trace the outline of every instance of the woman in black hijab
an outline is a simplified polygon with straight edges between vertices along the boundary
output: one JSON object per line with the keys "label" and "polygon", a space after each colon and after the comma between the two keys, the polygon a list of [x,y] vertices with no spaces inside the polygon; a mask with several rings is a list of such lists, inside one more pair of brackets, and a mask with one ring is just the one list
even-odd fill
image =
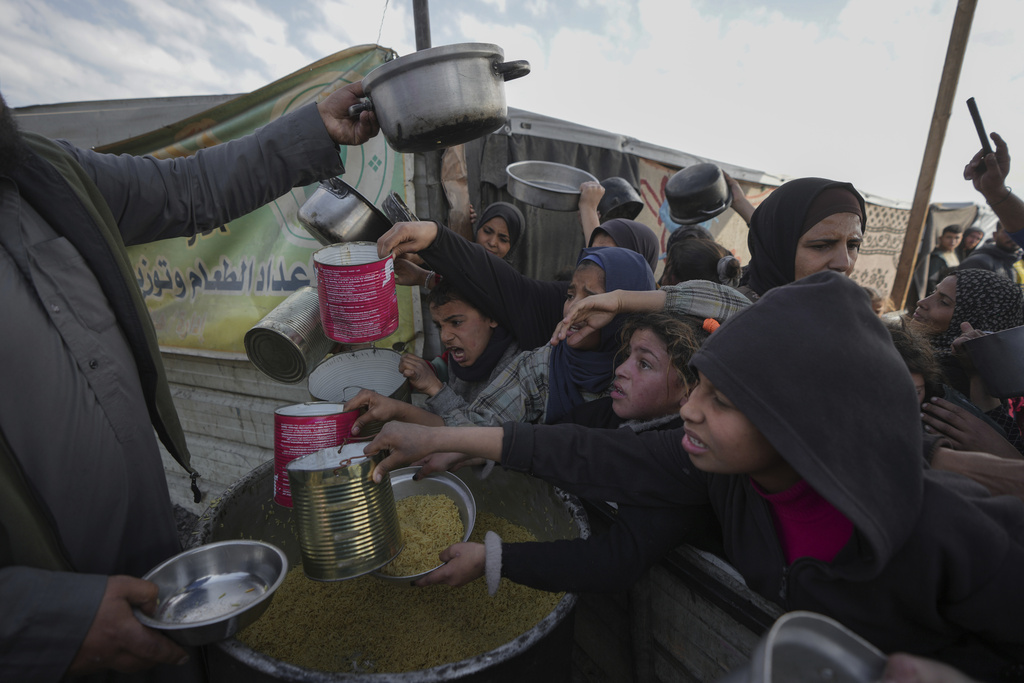
{"label": "woman in black hijab", "polygon": [[524,216],[519,209],[510,203],[502,202],[494,202],[487,207],[476,222],[474,229],[474,240],[496,256],[507,260],[521,236],[525,222]]}
{"label": "woman in black hijab", "polygon": [[820,178],[802,178],[787,182],[771,193],[755,210],[751,219],[748,241],[751,262],[741,283],[741,290],[754,301],[772,288],[789,283],[816,272],[834,270],[849,275],[853,270],[864,234],[866,210],[863,198],[851,184]]}
{"label": "woman in black hijab", "polygon": [[648,263],[651,268],[652,273],[656,271],[660,254],[659,242],[650,228],[643,224],[633,220],[623,219],[611,219],[598,226],[591,235],[588,247],[600,247],[604,246],[625,248],[641,255]]}

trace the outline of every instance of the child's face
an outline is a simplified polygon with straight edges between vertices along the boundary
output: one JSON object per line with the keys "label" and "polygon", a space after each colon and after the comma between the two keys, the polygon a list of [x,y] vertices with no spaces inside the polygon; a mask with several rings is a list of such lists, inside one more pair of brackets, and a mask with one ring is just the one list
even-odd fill
{"label": "child's face", "polygon": [[481,314],[478,310],[463,301],[452,300],[440,306],[431,306],[431,316],[434,322],[438,326],[440,339],[454,362],[463,367],[470,367],[477,361],[489,342],[497,323]]}
{"label": "child's face", "polygon": [[[563,307],[563,316],[567,315],[570,307],[577,301],[595,294],[605,293],[604,278],[604,271],[594,263],[585,261],[583,266],[578,266],[573,276]],[[600,344],[600,331],[595,331],[580,339],[573,336],[574,331],[571,327],[565,342],[573,348],[580,350],[595,350]]]}
{"label": "child's face", "polygon": [[939,245],[942,250],[947,251],[952,251],[960,243],[961,235],[955,232],[944,232],[939,239]]}
{"label": "child's face", "polygon": [[611,393],[614,413],[620,418],[647,420],[661,417],[674,413],[686,395],[687,389],[673,365],[665,344],[660,337],[648,328],[635,331],[630,340],[630,352],[628,358],[615,369],[615,378]]}
{"label": "child's face", "polygon": [[682,444],[696,468],[707,472],[725,474],[747,474],[764,489],[771,493],[786,490],[799,481],[800,477],[742,412],[737,409],[703,374],[699,372],[699,383],[691,390],[689,398],[680,406],[680,415],[685,422],[685,433]]}
{"label": "child's face", "polygon": [[919,301],[913,316],[913,320],[926,334],[933,335],[941,334],[947,330],[953,317],[956,301],[956,276],[952,275],[945,278],[936,286],[936,290],[929,296]]}
{"label": "child's face", "polygon": [[476,242],[492,253],[500,258],[504,258],[511,248],[511,244],[510,237],[506,220],[501,217],[494,217],[481,226],[476,234]]}
{"label": "child's face", "polygon": [[913,380],[919,403],[924,403],[926,395],[926,385],[924,377],[921,373],[911,373],[911,378]]}

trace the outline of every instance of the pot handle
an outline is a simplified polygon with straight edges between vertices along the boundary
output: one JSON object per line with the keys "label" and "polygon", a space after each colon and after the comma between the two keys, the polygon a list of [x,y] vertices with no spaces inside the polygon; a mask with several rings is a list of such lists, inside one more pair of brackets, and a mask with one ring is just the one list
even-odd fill
{"label": "pot handle", "polygon": [[350,106],[348,110],[348,116],[351,118],[358,118],[363,111],[374,111],[374,107],[372,101],[368,98],[361,98],[359,102]]}
{"label": "pot handle", "polygon": [[529,74],[531,70],[531,66],[527,60],[518,60],[495,64],[495,71],[502,76],[504,81],[508,81],[516,79]]}

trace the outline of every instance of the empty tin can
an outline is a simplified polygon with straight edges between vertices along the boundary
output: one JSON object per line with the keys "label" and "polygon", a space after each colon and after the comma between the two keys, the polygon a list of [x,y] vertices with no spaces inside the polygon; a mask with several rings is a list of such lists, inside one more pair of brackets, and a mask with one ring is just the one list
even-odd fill
{"label": "empty tin can", "polygon": [[247,356],[254,366],[270,378],[282,383],[293,384],[304,380],[316,365],[328,354],[335,344],[324,332],[321,320],[318,293],[316,287],[306,286],[297,290],[269,313],[244,335],[244,344]]}
{"label": "empty tin can", "polygon": [[300,544],[304,572],[309,578],[322,581],[334,581],[358,577],[385,565],[397,556],[403,546],[394,495],[388,475],[378,485],[369,478],[375,464],[383,459],[384,452],[370,457],[362,454],[365,443],[356,443],[334,448],[327,448],[292,461],[287,468]]}

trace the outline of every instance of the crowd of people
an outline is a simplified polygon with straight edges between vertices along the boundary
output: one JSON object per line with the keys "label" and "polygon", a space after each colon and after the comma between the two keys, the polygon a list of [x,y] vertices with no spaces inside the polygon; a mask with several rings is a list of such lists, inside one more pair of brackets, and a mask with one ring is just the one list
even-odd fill
{"label": "crowd of people", "polygon": [[[390,451],[372,474],[377,482],[392,469],[417,462],[428,472],[465,466],[503,467],[541,478],[587,500],[616,503],[615,523],[591,538],[545,543],[507,543],[491,530],[483,543],[457,543],[440,553],[446,564],[419,581],[420,586],[484,581],[493,595],[504,578],[550,591],[620,591],[679,543],[695,543],[730,562],[750,588],[786,610],[808,610],[829,616],[894,656],[893,670],[936,670],[983,680],[1024,680],[1024,592],[1016,588],[1024,569],[1024,422],[1018,403],[992,395],[962,350],[967,339],[1024,325],[1024,297],[1011,259],[1024,235],[1024,203],[1005,186],[1010,151],[995,133],[996,152],[971,159],[964,172],[1001,221],[991,244],[959,252],[960,234],[941,241],[941,276],[909,315],[893,312],[883,293],[866,291],[853,278],[869,215],[862,195],[849,183],[820,178],[791,179],[753,208],[729,178],[735,210],[750,224],[746,265],[699,225],[677,228],[663,256],[651,225],[597,211],[600,189],[587,187],[580,215],[586,243],[567,282],[523,277],[507,259],[530,228],[514,203],[489,204],[477,217],[471,242],[432,220],[397,224],[378,241],[378,253],[393,256],[398,284],[423,287],[445,352],[440,358],[403,357],[401,370],[425,399],[421,407],[362,390],[345,408],[362,410],[352,434],[371,422],[387,422],[365,452]],[[343,173],[337,146],[362,144],[379,131],[374,113],[347,114],[363,92],[358,82],[279,119],[250,136],[174,160],[103,155],[19,131],[0,97],[0,313],[19,324],[4,327],[0,368],[11,391],[0,393],[0,597],[0,671],[12,680],[135,680],[203,681],[202,655],[140,625],[131,609],[153,610],[157,588],[137,577],[179,550],[157,439],[190,472],[188,450],[171,398],[151,323],[129,268],[124,245],[186,235],[221,225],[298,186]]]}

